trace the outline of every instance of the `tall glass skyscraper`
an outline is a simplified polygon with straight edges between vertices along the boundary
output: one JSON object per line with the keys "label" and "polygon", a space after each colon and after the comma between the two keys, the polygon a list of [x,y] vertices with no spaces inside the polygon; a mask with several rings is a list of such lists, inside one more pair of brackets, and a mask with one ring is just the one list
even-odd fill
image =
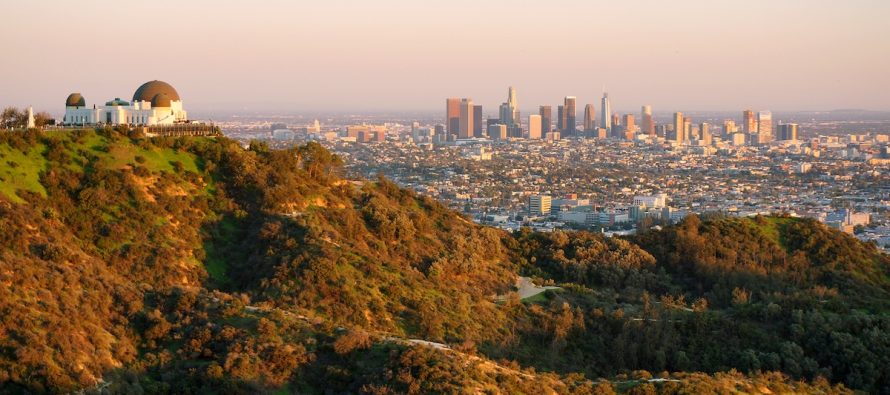
{"label": "tall glass skyscraper", "polygon": [[567,136],[571,136],[575,134],[576,128],[576,97],[572,96],[566,96],[564,99],[564,108],[566,119],[565,130],[563,131]]}
{"label": "tall glass skyscraper", "polygon": [[548,105],[543,105],[539,107],[539,115],[541,116],[542,124],[542,133],[546,134],[552,131],[552,107]]}
{"label": "tall glass skyscraper", "polygon": [[611,130],[612,125],[611,122],[611,107],[609,98],[607,92],[604,92],[601,102],[601,124],[600,126],[608,131]]}
{"label": "tall glass skyscraper", "polygon": [[589,132],[594,130],[596,126],[595,121],[595,112],[594,105],[588,103],[585,107],[584,114],[583,127],[585,132]]}

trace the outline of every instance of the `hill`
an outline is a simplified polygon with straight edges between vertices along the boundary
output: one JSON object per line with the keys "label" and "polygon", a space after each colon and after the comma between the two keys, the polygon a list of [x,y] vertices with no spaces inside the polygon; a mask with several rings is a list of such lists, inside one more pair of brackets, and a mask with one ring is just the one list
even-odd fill
{"label": "hill", "polygon": [[[876,392],[888,389],[886,294],[888,260],[875,249],[810,221],[773,217],[701,221],[693,216],[678,225],[623,240],[585,232],[509,233],[477,225],[434,201],[402,189],[385,179],[352,181],[342,179],[340,159],[315,143],[280,151],[256,142],[246,149],[223,137],[149,138],[108,130],[0,133],[0,295],[0,393],[77,391],[171,393],[175,392],[422,393],[434,392],[593,393],[648,391],[671,393],[700,385],[777,390],[792,388],[844,392],[845,386]],[[518,274],[561,286],[522,302],[512,290]]]}

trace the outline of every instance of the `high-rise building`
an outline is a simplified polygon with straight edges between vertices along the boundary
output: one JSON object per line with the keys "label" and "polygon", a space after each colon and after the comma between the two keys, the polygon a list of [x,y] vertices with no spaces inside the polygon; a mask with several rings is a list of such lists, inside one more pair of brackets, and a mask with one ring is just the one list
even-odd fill
{"label": "high-rise building", "polygon": [[798,140],[798,130],[799,126],[795,123],[779,123],[777,126],[777,133],[776,133],[778,140],[788,141],[791,140]]}
{"label": "high-rise building", "polygon": [[675,112],[673,116],[673,127],[675,136],[674,137],[674,141],[678,144],[682,144],[685,140],[684,126],[685,122],[685,118],[682,112]]}
{"label": "high-rise building", "polygon": [[453,135],[458,134],[460,126],[460,106],[461,100],[458,98],[448,98],[446,101],[446,120],[445,124],[447,135]]}
{"label": "high-rise building", "polygon": [[625,126],[623,127],[629,131],[635,131],[637,127],[636,119],[635,119],[633,114],[624,114],[624,117],[622,122],[620,123]]}
{"label": "high-rise building", "polygon": [[549,215],[551,212],[552,201],[552,197],[548,195],[532,195],[529,199],[529,214],[534,216],[545,215]]}
{"label": "high-rise building", "polygon": [[767,143],[773,140],[773,132],[772,115],[770,111],[759,111],[757,115],[757,128],[759,143]]}
{"label": "high-rise building", "polygon": [[644,105],[641,109],[641,133],[654,137],[656,135],[655,128],[655,124],[653,119],[652,110],[650,105]]}
{"label": "high-rise building", "polygon": [[542,139],[542,117],[537,114],[533,114],[529,115],[528,122],[528,139]]}
{"label": "high-rise building", "polygon": [[734,121],[730,119],[725,119],[723,125],[723,136],[725,137],[730,135],[736,132],[737,128]]}
{"label": "high-rise building", "polygon": [[625,133],[624,138],[632,141],[634,135],[636,131],[635,118],[633,114],[624,114],[622,125],[624,128]]}
{"label": "high-rise building", "polygon": [[511,112],[512,118],[512,125],[516,126],[520,125],[521,121],[520,116],[517,97],[515,88],[511,86],[508,91],[508,100],[507,102]]}
{"label": "high-rise building", "polygon": [[501,122],[511,128],[517,128],[521,124],[520,113],[518,107],[518,103],[515,89],[511,86],[508,90],[508,97],[506,102],[501,104],[499,112]]}
{"label": "high-rise building", "polygon": [[583,127],[585,132],[589,132],[593,131],[596,127],[595,118],[595,109],[593,104],[586,104],[585,107],[584,114]]}
{"label": "high-rise building", "polygon": [[473,103],[471,99],[463,98],[460,102],[460,110],[459,125],[458,138],[465,139],[471,137],[472,135],[474,124],[473,115],[474,117]]}
{"label": "high-rise building", "polygon": [[753,133],[757,132],[756,122],[753,110],[744,110],[743,113],[742,128],[744,133]]}
{"label": "high-rise building", "polygon": [[687,141],[687,142],[691,139],[692,133],[692,118],[690,117],[684,117],[683,129],[684,138],[683,136],[683,141]]}
{"label": "high-rise building", "polygon": [[566,96],[564,99],[564,108],[566,120],[565,128],[564,132],[567,136],[571,136],[575,135],[576,125],[576,97],[572,96]]}
{"label": "high-rise building", "polygon": [[483,128],[483,109],[481,105],[473,105],[473,136],[478,137],[484,137]]}
{"label": "high-rise building", "polygon": [[706,122],[701,122],[699,128],[700,139],[705,145],[710,146],[712,143],[712,137],[710,131],[710,125]]}
{"label": "high-rise building", "polygon": [[558,105],[557,129],[559,131],[563,131],[566,127],[566,116],[565,109],[563,105]]}
{"label": "high-rise building", "polygon": [[542,133],[546,134],[552,131],[552,110],[551,106],[547,105],[543,105],[539,107],[539,114],[541,117],[542,129]]}
{"label": "high-rise building", "polygon": [[489,124],[487,128],[488,134],[491,139],[495,139],[500,140],[508,138],[507,131],[507,126],[503,124],[497,123],[492,123],[494,124]]}
{"label": "high-rise building", "polygon": [[604,92],[601,102],[601,124],[600,126],[608,131],[612,128],[611,120],[611,109],[610,100],[608,96],[608,93]]}

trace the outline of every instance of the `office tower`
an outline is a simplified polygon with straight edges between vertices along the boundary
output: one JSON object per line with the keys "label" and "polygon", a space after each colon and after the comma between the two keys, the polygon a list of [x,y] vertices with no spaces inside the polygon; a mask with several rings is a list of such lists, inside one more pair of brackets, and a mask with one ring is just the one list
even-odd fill
{"label": "office tower", "polygon": [[685,141],[684,126],[685,118],[682,112],[675,112],[673,116],[673,127],[675,136],[674,140],[677,144],[681,144]]}
{"label": "office tower", "polygon": [[471,137],[474,125],[473,116],[474,116],[473,103],[471,99],[463,98],[460,102],[460,110],[458,138],[465,139]]}
{"label": "office tower", "polygon": [[723,136],[728,136],[731,134],[736,132],[737,130],[736,126],[734,121],[730,119],[725,119],[723,125]]}
{"label": "office tower", "polygon": [[710,126],[708,122],[704,122],[700,124],[699,128],[700,140],[702,140],[705,145],[710,146],[712,143],[712,137],[710,131]]}
{"label": "office tower", "polygon": [[460,126],[460,102],[461,102],[459,98],[447,98],[446,101],[446,122],[445,120],[446,131],[448,135],[457,134],[459,130]]}
{"label": "office tower", "polygon": [[550,105],[539,106],[539,115],[541,116],[542,128],[542,133],[546,134],[552,131],[552,109]]}
{"label": "office tower", "polygon": [[542,118],[539,114],[534,114],[529,116],[528,121],[528,139],[542,139]]}
{"label": "office tower", "polygon": [[473,136],[478,137],[484,137],[483,128],[483,123],[482,105],[473,105]]}
{"label": "office tower", "polygon": [[608,93],[604,92],[601,102],[601,124],[600,126],[608,131],[611,130],[612,125],[611,122],[611,107],[609,98]]}
{"label": "office tower", "polygon": [[511,128],[516,128],[521,124],[520,115],[515,89],[511,86],[508,90],[508,98],[507,102],[501,104],[499,114],[501,122]]}
{"label": "office tower", "polygon": [[558,105],[557,129],[557,131],[561,131],[565,129],[566,121],[565,109],[563,105]]}
{"label": "office tower", "polygon": [[623,117],[622,126],[623,132],[621,137],[627,140],[633,140],[636,132],[635,118],[633,114],[625,114]]}
{"label": "office tower", "polygon": [[507,138],[507,126],[503,124],[497,123],[492,123],[494,124],[489,124],[487,128],[488,134],[490,138],[495,139],[502,140]]}
{"label": "office tower", "polygon": [[595,112],[594,105],[590,104],[586,104],[584,112],[584,116],[583,127],[585,132],[589,132],[593,131],[596,127],[595,120]]}
{"label": "office tower", "polygon": [[512,124],[512,115],[510,111],[508,103],[502,103],[499,107],[499,123],[506,125]]}
{"label": "office tower", "polygon": [[532,195],[529,199],[529,214],[533,216],[544,215],[549,215],[551,212],[552,200],[551,196],[545,195]]}
{"label": "office tower", "polygon": [[759,143],[767,143],[773,140],[773,134],[772,115],[770,111],[759,111],[757,115],[757,129],[758,133]]}
{"label": "office tower", "polygon": [[692,118],[690,117],[684,117],[684,121],[682,130],[684,135],[683,140],[688,142],[690,140],[692,133]]}
{"label": "office tower", "polygon": [[794,123],[785,124],[781,123],[777,125],[777,133],[776,133],[778,140],[782,140],[786,141],[793,140],[798,140],[798,124]]}
{"label": "office tower", "polygon": [[566,119],[565,129],[564,133],[568,136],[571,136],[575,135],[576,125],[576,97],[572,96],[566,96],[564,99],[564,108]]}
{"label": "office tower", "polygon": [[743,113],[742,128],[744,133],[755,133],[757,130],[754,114],[752,110],[744,110]]}
{"label": "office tower", "polygon": [[512,125],[517,126],[521,123],[520,115],[516,93],[515,89],[511,86],[508,91],[508,99],[507,103],[509,107],[511,113],[512,119]]}
{"label": "office tower", "polygon": [[644,105],[641,109],[641,133],[654,137],[656,134],[655,129],[655,125],[653,119],[651,105]]}
{"label": "office tower", "polygon": [[623,117],[623,121],[622,123],[624,127],[628,130],[635,130],[636,128],[635,122],[635,118],[633,114],[625,114]]}

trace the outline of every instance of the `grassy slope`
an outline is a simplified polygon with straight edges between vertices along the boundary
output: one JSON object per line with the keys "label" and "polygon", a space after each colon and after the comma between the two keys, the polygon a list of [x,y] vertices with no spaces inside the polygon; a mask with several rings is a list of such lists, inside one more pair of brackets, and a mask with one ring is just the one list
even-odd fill
{"label": "grassy slope", "polygon": [[13,148],[4,142],[0,147],[0,193],[19,203],[24,201],[17,193],[18,189],[37,193],[45,197],[47,192],[40,183],[39,174],[47,168],[47,162],[43,155],[47,147],[39,145],[25,152]]}

